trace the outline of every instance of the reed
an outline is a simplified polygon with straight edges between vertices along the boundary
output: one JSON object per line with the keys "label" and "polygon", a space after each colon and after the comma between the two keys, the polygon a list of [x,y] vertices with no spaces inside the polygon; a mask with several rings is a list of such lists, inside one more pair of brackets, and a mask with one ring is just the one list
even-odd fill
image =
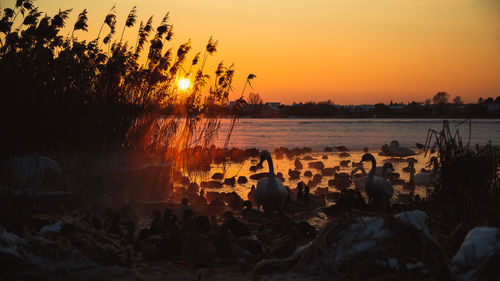
{"label": "reed", "polygon": [[[178,169],[185,170],[189,167],[198,167],[205,156],[197,152],[196,157],[185,153],[198,145],[206,149],[212,144],[220,124],[220,115],[228,113],[225,109],[233,80],[234,66],[226,68],[222,64],[217,68],[213,86],[206,90],[210,76],[203,71],[208,57],[216,52],[218,42],[210,38],[206,46],[204,57],[200,58],[201,51],[188,59],[192,47],[190,41],[180,45],[175,53],[167,43],[174,37],[173,25],[169,23],[167,14],[155,30],[152,16],[145,23],[141,22],[135,43],[122,42],[125,28],[130,28],[136,23],[136,7],[132,9],[128,15],[120,38],[112,43],[116,28],[116,11],[114,6],[106,16],[94,41],[82,41],[77,38],[78,32],[86,32],[88,25],[87,10],[83,10],[76,19],[70,36],[61,35],[61,31],[68,22],[71,10],[63,10],[52,16],[43,15],[29,0],[19,0],[12,9],[6,7],[0,15],[0,38],[2,42],[0,49],[0,118],[9,122],[1,122],[0,129],[4,137],[0,138],[0,159],[15,155],[50,152],[55,153],[72,153],[76,152],[107,153],[134,151],[136,155],[143,155],[144,160],[154,157],[161,161],[174,163]],[[193,77],[192,85],[185,91],[179,90],[177,83],[178,77]],[[13,30],[12,25],[19,13],[23,16],[20,27]],[[106,36],[100,41],[105,26],[109,29]]]}
{"label": "reed", "polygon": [[[473,227],[479,225],[500,226],[500,211],[497,207],[500,203],[499,165],[499,150],[489,142],[483,146],[471,145],[471,120],[468,121],[469,129],[469,134],[463,139],[458,127],[454,133],[450,128],[449,122],[445,120],[441,131],[429,130],[426,145],[426,154],[435,151],[439,160],[439,171],[433,180],[434,189],[430,193],[426,207],[434,220],[449,225],[448,232],[454,234],[446,238],[453,238],[461,242],[463,237],[456,237],[455,233],[459,230],[464,234]],[[445,241],[449,244],[453,241]]]}

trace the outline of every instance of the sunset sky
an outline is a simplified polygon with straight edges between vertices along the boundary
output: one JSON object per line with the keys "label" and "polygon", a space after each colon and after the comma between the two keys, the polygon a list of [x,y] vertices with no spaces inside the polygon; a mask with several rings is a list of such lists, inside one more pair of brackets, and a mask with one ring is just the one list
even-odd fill
{"label": "sunset sky", "polygon": [[[448,91],[452,97],[459,95],[467,102],[475,102],[478,97],[500,96],[500,1],[496,0],[210,0],[96,0],[78,1],[56,0],[39,0],[34,3],[51,16],[59,9],[74,8],[68,24],[72,27],[79,12],[87,7],[89,15],[89,33],[79,31],[74,35],[81,39],[95,39],[103,19],[113,4],[117,4],[117,32],[119,37],[128,11],[137,4],[138,20],[146,21],[153,14],[155,27],[166,13],[170,12],[170,22],[174,25],[175,39],[168,45],[175,49],[191,37],[193,47],[189,59],[203,49],[210,35],[219,41],[218,53],[209,58],[208,70],[212,72],[221,59],[227,65],[234,62],[237,72],[232,99],[239,97],[246,76],[251,72],[258,77],[251,83],[265,101],[280,101],[284,103],[330,100],[338,104],[358,104],[395,101],[393,102],[423,101],[439,91]],[[125,38],[135,43],[138,24],[125,32]],[[15,0],[1,0],[1,8],[12,7]]]}

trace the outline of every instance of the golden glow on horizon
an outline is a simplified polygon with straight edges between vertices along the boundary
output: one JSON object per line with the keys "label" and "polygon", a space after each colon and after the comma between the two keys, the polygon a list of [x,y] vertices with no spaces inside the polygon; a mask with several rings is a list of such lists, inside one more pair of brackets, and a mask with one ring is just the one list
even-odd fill
{"label": "golden glow on horizon", "polygon": [[179,89],[183,90],[184,92],[190,85],[190,80],[186,78],[183,78],[178,81],[178,85]]}
{"label": "golden glow on horizon", "polygon": [[[193,48],[185,61],[190,61],[197,52],[203,51],[210,35],[219,40],[218,51],[207,59],[205,70],[212,78],[218,63],[223,60],[227,66],[234,62],[236,71],[230,101],[239,98],[248,73],[254,73],[259,78],[252,81],[253,90],[246,88],[245,97],[251,91],[258,92],[265,101],[277,101],[285,103],[330,100],[338,104],[355,104],[422,101],[432,97],[437,91],[447,91],[452,98],[458,95],[466,102],[475,102],[480,97],[500,96],[500,1],[496,0],[242,0],[192,0],[188,1],[138,0],[90,0],[84,1],[36,0],[35,4],[43,12],[53,16],[60,9],[73,9],[67,22],[65,34],[70,34],[78,13],[87,8],[89,19],[89,32],[76,31],[74,36],[81,40],[95,39],[105,16],[113,4],[117,3],[117,35],[121,32],[126,17],[131,8],[137,4],[137,25],[125,30],[124,37],[131,47],[135,44],[140,21],[145,22],[152,14],[155,29],[166,12],[170,12],[170,21],[174,26],[174,41],[166,43],[166,48],[172,47],[175,53],[179,45],[191,38]],[[12,7],[16,0],[2,0],[2,8]]]}

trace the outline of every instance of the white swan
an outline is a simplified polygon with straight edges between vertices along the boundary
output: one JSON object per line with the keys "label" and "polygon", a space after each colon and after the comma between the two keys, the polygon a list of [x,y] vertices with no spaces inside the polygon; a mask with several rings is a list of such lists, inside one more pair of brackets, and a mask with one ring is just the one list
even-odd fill
{"label": "white swan", "polygon": [[414,171],[414,161],[409,161],[410,166],[413,168],[411,173],[410,174],[410,182],[412,182],[416,185],[426,186],[430,185],[433,179],[439,176],[438,169],[438,164],[437,159],[436,157],[432,157],[430,161],[433,165],[433,169],[429,171],[423,171],[419,173],[415,174]]}
{"label": "white swan", "polygon": [[377,166],[375,172],[375,176],[381,177],[383,178],[387,178],[388,171],[390,168],[390,173],[394,172],[395,170],[393,167],[392,163],[388,162],[387,162],[382,165],[384,166]]}
{"label": "white swan", "polygon": [[384,179],[379,177],[375,176],[376,165],[376,161],[373,155],[369,153],[363,155],[361,162],[367,161],[371,161],[372,167],[367,177],[365,185],[365,190],[370,202],[372,202],[380,206],[384,206],[388,204],[394,193],[393,188],[391,183]]}
{"label": "white swan", "polygon": [[[363,166],[361,164],[351,171],[351,175],[356,188],[357,189],[361,191],[364,191],[367,177],[366,172]],[[354,176],[357,171],[361,171],[361,176],[355,177],[357,176]]]}
{"label": "white swan", "polygon": [[254,199],[258,209],[262,206],[266,210],[277,210],[282,208],[288,195],[287,191],[280,180],[276,177],[274,173],[274,169],[272,159],[270,153],[266,150],[262,150],[260,158],[261,158],[260,163],[261,165],[266,159],[269,167],[269,176],[258,181],[257,187],[254,193]]}
{"label": "white swan", "polygon": [[386,156],[395,157],[406,157],[416,155],[416,153],[412,150],[408,148],[399,146],[399,142],[395,140],[393,140],[390,144],[389,146],[385,145],[382,148],[382,155]]}

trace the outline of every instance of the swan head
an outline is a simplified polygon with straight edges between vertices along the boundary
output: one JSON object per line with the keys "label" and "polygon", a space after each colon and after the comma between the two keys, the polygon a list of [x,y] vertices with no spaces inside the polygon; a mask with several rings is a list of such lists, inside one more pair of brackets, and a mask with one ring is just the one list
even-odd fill
{"label": "swan head", "polygon": [[367,153],[362,156],[362,160],[359,162],[361,163],[365,161],[371,161],[375,158],[374,157],[372,154],[368,153]]}
{"label": "swan head", "polygon": [[359,166],[358,166],[354,169],[351,171],[351,176],[356,174],[356,172],[362,170],[360,169],[364,169],[362,165],[361,165]]}
{"label": "swan head", "polygon": [[394,167],[393,167],[392,163],[388,162],[387,162],[383,164],[382,168],[385,172],[386,171],[390,169],[391,171],[391,173],[395,171]]}
{"label": "swan head", "polygon": [[259,165],[261,165],[266,159],[271,158],[271,154],[267,150],[263,150],[260,155],[260,160]]}

